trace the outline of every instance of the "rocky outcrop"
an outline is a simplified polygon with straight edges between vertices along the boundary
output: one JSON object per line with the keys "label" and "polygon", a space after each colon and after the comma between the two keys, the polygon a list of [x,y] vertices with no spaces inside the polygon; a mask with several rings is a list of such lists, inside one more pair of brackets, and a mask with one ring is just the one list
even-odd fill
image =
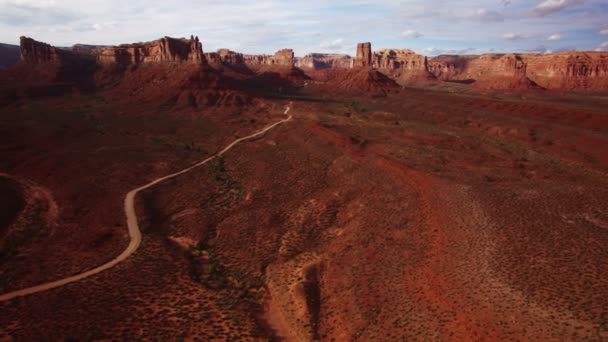
{"label": "rocky outcrop", "polygon": [[478,56],[440,56],[432,58],[428,61],[428,70],[438,78],[442,80],[474,80],[485,79],[495,77],[526,77],[526,64],[520,55],[512,54],[489,54]]}
{"label": "rocky outcrop", "polygon": [[466,73],[469,62],[478,56],[468,56],[446,55],[439,56],[428,59],[427,67],[429,71],[439,79],[444,81],[451,80],[456,80],[462,78],[461,75]]}
{"label": "rocky outcrop", "polygon": [[294,53],[292,49],[285,49],[277,51],[274,55],[245,55],[243,56],[245,64],[250,67],[269,66],[288,66],[290,67],[294,65]]}
{"label": "rocky outcrop", "polygon": [[608,53],[598,52],[569,52],[563,53],[538,55],[534,54],[528,55],[524,55],[523,58],[527,65],[527,76],[536,83],[541,86],[548,89],[581,89],[604,90],[608,89]]}
{"label": "rocky outcrop", "polygon": [[372,66],[386,74],[396,79],[411,80],[425,80],[432,79],[435,77],[428,71],[427,59],[425,56],[416,54],[414,51],[406,49],[385,49],[373,53],[372,60]]}
{"label": "rocky outcrop", "polygon": [[243,65],[244,63],[243,54],[235,52],[231,50],[227,49],[221,49],[216,52],[208,53],[205,54],[205,58],[209,64],[216,64],[239,65]]}
{"label": "rocky outcrop", "polygon": [[440,56],[430,59],[428,63],[429,71],[441,80],[480,82],[485,85],[492,84],[491,88],[512,88],[513,83],[523,87],[525,83],[521,80],[527,80],[531,83],[547,89],[597,90],[608,89],[608,54],[599,52],[565,52],[567,53],[547,54],[492,54],[477,56]]}
{"label": "rocky outcrop", "polygon": [[355,67],[367,67],[372,66],[372,56],[371,43],[367,42],[365,43],[359,43],[357,46],[357,51],[356,58],[354,64]]}
{"label": "rocky outcrop", "polygon": [[537,87],[533,81],[528,78],[527,73],[527,65],[522,56],[518,54],[489,54],[478,56],[439,56],[428,60],[428,71],[441,80],[472,84],[479,88],[492,89],[525,89]]}
{"label": "rocky outcrop", "polygon": [[290,49],[285,49],[277,51],[274,55],[246,55],[226,49],[221,49],[214,53],[208,53],[204,55],[210,64],[221,64],[236,67],[246,66],[255,68],[263,66],[294,66],[294,52]]}
{"label": "rocky outcrop", "polygon": [[109,64],[117,64],[126,65],[130,64],[153,63],[166,62],[179,63],[202,64],[205,62],[202,45],[198,38],[192,36],[188,39],[183,38],[179,39],[167,37],[147,43],[127,44],[114,47],[102,48],[97,56],[98,63],[106,65]]}
{"label": "rocky outcrop", "polygon": [[60,64],[62,61],[62,57],[66,52],[45,43],[37,41],[31,38],[22,36],[20,39],[20,60],[25,63],[30,64]]}
{"label": "rocky outcrop", "polygon": [[313,53],[305,56],[301,58],[296,58],[295,65],[296,67],[301,68],[312,69],[316,70],[331,69],[348,69],[353,67],[354,60],[351,56],[343,54],[329,54]]}
{"label": "rocky outcrop", "polygon": [[283,49],[276,52],[272,59],[273,65],[288,66],[293,66],[294,64],[294,53],[292,49]]}

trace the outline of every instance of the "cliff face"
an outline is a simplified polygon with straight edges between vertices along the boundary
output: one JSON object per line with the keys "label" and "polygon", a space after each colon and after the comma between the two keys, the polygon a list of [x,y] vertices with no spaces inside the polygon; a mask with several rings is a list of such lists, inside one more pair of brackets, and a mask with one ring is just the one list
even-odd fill
{"label": "cliff face", "polygon": [[365,43],[359,43],[357,46],[357,51],[356,58],[354,64],[355,67],[367,67],[372,66],[372,56],[371,43],[367,42]]}
{"label": "cliff face", "polygon": [[595,90],[608,89],[608,53],[596,52],[572,52],[570,53],[564,53],[540,55],[525,55],[524,59],[527,64],[527,74],[529,78],[541,86],[548,89],[591,89]]}
{"label": "cliff face", "polygon": [[294,65],[294,53],[292,49],[285,49],[277,51],[274,55],[243,55],[243,58],[246,65],[251,67],[266,66],[288,66],[290,67]]}
{"label": "cliff face", "polygon": [[48,64],[46,63],[59,64],[62,62],[62,56],[65,55],[65,52],[48,44],[41,42],[39,42],[31,38],[22,36],[20,39],[20,61],[30,64]]}
{"label": "cliff face", "polygon": [[352,68],[354,62],[353,58],[347,55],[341,54],[327,54],[313,53],[305,56],[301,58],[297,58],[295,62],[295,66],[299,68],[305,68],[318,70],[329,69],[345,69]]}
{"label": "cliff face", "polygon": [[372,60],[372,65],[373,67],[394,78],[413,80],[414,79],[420,79],[422,80],[435,78],[428,72],[427,59],[425,56],[416,54],[414,51],[405,49],[385,49],[373,53]]}
{"label": "cliff face", "polygon": [[439,79],[449,81],[458,81],[474,83],[478,87],[490,89],[525,89],[537,87],[527,76],[527,65],[521,55],[513,54],[488,54],[479,56],[441,56],[433,58],[428,61],[428,66],[429,72]]}
{"label": "cliff face", "polygon": [[[441,56],[430,59],[428,63],[428,70],[441,80],[473,80],[485,83],[494,83],[494,88],[510,79],[514,82],[519,82],[524,78],[546,89],[586,89],[595,90],[608,89],[608,54],[599,52],[569,52],[565,53],[539,55],[533,54],[509,54],[499,55],[495,54],[476,56]],[[509,88],[507,83],[504,88]]]}
{"label": "cliff face", "polygon": [[215,53],[203,54],[202,45],[198,38],[191,35],[190,39],[165,37],[151,42],[112,46],[76,45],[71,48],[58,48],[27,37],[20,37],[19,57],[23,64],[43,65],[45,70],[64,70],[76,75],[95,67],[95,63],[103,65],[126,65],[148,63],[181,63],[200,65],[207,63],[229,65],[239,67],[244,71],[270,66],[291,67],[295,66],[320,70],[325,69],[341,69],[371,67],[396,80],[423,80],[436,79],[472,83],[480,87],[500,89],[533,87],[537,85],[549,89],[608,90],[608,52],[569,52],[554,54],[490,54],[478,56],[442,56],[428,58],[406,49],[388,49],[372,52],[370,42],[357,44],[357,54],[355,60],[346,55],[330,54],[311,54],[299,59],[294,58],[294,52],[290,49],[279,50],[273,55],[244,55],[224,48]]}
{"label": "cliff face", "polygon": [[101,48],[96,58],[100,64],[122,64],[122,65],[161,62],[174,62],[181,63],[202,64],[205,62],[202,45],[198,38],[191,36],[191,39],[178,39],[169,37],[165,37],[155,41],[144,43],[122,45],[115,47]]}
{"label": "cliff face", "polygon": [[221,49],[216,52],[208,53],[205,54],[205,59],[211,64],[219,64],[224,63],[230,65],[243,65],[244,63],[243,55],[239,53],[226,49]]}
{"label": "cliff face", "polygon": [[274,55],[246,55],[226,49],[221,49],[214,53],[209,53],[205,54],[206,59],[208,60],[210,64],[222,64],[237,67],[247,66],[248,67],[275,66],[294,66],[294,52],[290,49],[285,49],[277,51]]}
{"label": "cliff face", "polygon": [[428,70],[441,80],[475,80],[496,77],[525,77],[527,66],[523,59],[520,55],[508,54],[504,55],[498,54],[489,54],[478,56],[441,56],[433,58],[428,61]]}

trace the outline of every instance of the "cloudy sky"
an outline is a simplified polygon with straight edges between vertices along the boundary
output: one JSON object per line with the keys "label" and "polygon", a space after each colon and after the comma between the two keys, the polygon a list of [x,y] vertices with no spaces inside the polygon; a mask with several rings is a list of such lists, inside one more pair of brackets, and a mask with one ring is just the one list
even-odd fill
{"label": "cloudy sky", "polygon": [[227,48],[247,53],[270,53],[281,48],[293,48],[298,56],[313,52],[355,53],[356,42],[371,41],[374,50],[382,48],[409,48],[426,55],[448,53],[471,54],[493,52],[553,52],[567,50],[608,50],[608,0],[406,0],[386,1],[352,0],[310,0],[302,1],[280,0],[233,0],[229,1],[185,0],[0,0],[0,42],[18,44],[18,36],[25,35],[59,46],[69,46],[76,43],[97,44],[115,44],[151,40],[164,36],[184,37],[192,34],[200,36],[205,51]]}

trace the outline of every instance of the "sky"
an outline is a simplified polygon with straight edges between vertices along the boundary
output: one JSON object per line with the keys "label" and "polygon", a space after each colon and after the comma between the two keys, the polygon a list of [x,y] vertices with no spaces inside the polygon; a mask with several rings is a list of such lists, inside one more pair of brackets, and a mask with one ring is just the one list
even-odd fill
{"label": "sky", "polygon": [[587,50],[608,51],[608,0],[402,0],[398,1],[340,0],[253,0],[210,1],[204,0],[0,0],[0,42],[18,45],[19,37],[23,35],[58,46],[70,46],[77,43],[103,45],[110,45],[153,40],[165,36],[180,37],[199,36],[206,52],[224,48],[251,54],[271,53],[282,48],[293,48],[297,57],[313,52],[355,54],[357,42],[371,42],[374,50],[385,48],[408,48],[425,55],[518,52],[544,53],[571,50]]}

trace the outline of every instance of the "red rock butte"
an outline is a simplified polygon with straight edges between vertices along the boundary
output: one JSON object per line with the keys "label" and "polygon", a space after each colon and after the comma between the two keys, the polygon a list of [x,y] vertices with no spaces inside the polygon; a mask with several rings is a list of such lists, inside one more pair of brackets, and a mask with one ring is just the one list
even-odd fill
{"label": "red rock butte", "polygon": [[358,43],[355,59],[347,55],[331,54],[310,54],[302,58],[295,58],[293,50],[289,49],[278,50],[274,55],[248,55],[224,49],[209,53],[203,53],[203,47],[198,37],[191,36],[190,39],[165,37],[151,42],[130,44],[107,47],[85,47],[78,45],[71,48],[58,48],[27,37],[21,37],[21,62],[33,64],[65,64],[80,59],[93,59],[100,65],[124,65],[148,63],[186,63],[196,65],[225,65],[257,68],[266,66],[277,67],[297,67],[305,69],[333,69],[372,68],[399,82],[433,80],[475,83],[475,87],[501,89],[542,88],[549,89],[600,90],[608,88],[608,54],[604,52],[566,52],[551,54],[493,54],[460,56],[452,55],[444,55],[430,58],[406,49],[384,49],[374,52],[370,42]]}

